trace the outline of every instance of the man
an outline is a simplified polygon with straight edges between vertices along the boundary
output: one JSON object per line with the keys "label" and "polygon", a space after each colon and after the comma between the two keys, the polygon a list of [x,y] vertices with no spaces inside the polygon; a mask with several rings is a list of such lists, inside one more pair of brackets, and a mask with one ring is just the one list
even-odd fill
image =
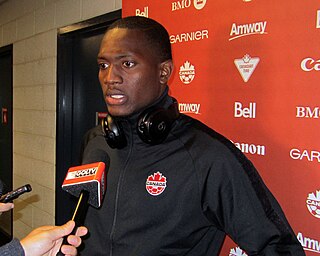
{"label": "man", "polygon": [[[70,221],[65,224],[61,226],[46,226],[40,227],[34,230],[28,235],[20,241],[14,238],[11,242],[1,247],[0,248],[0,256],[33,256],[52,255],[56,255],[60,248],[62,241],[62,237],[69,235],[72,231],[75,225],[74,221]],[[87,229],[84,227],[80,227],[77,231],[77,235],[71,235],[67,238],[70,245],[63,245],[61,248],[61,252],[68,256],[77,255],[77,248],[81,243],[81,236],[87,235]],[[0,213],[9,210],[13,208],[13,203],[0,203]]]}
{"label": "man", "polygon": [[107,176],[107,190],[101,210],[90,208],[85,222],[91,234],[85,242],[85,248],[81,255],[146,256],[170,255],[207,256],[218,255],[226,233],[250,255],[305,255],[303,250],[277,202],[266,187],[252,164],[230,141],[195,119],[178,113],[177,102],[168,95],[168,82],[173,70],[170,42],[168,32],[158,23],[145,17],[128,17],[117,21],[110,26],[103,37],[98,55],[99,79],[107,107],[108,114],[101,126],[97,126],[86,135],[84,144],[83,163],[90,163],[90,154],[96,150],[103,150],[110,156],[110,166]]}

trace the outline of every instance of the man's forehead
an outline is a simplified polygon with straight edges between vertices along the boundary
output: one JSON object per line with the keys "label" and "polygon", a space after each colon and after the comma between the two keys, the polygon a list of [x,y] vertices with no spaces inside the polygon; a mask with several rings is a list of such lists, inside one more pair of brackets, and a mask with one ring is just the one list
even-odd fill
{"label": "man's forehead", "polygon": [[141,41],[142,40],[145,39],[145,36],[143,31],[139,29],[118,28],[117,28],[113,28],[113,29],[107,31],[104,36],[104,40],[108,39],[109,40],[113,38],[122,38],[129,39],[135,37],[139,37]]}

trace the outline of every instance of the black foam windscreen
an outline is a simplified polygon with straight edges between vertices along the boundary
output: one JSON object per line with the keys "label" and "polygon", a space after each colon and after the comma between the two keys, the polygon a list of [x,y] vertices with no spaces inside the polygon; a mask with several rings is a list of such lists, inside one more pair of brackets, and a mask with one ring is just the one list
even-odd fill
{"label": "black foam windscreen", "polygon": [[[106,175],[110,165],[110,158],[108,154],[103,150],[98,148],[89,152],[83,159],[83,164],[87,164],[97,162],[104,162],[106,167],[105,171],[105,175]],[[89,186],[88,184],[88,189],[90,192],[90,201],[93,202],[94,202],[98,201],[98,195],[96,187],[91,184]],[[103,187],[107,186],[105,185],[107,184],[102,184]],[[102,181],[103,183],[103,178]]]}

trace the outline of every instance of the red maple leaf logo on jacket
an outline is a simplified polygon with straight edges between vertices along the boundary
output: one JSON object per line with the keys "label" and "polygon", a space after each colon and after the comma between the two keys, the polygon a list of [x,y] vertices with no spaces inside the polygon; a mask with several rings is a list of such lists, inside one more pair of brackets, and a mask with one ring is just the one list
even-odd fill
{"label": "red maple leaf logo on jacket", "polygon": [[166,177],[164,176],[158,171],[152,175],[148,176],[146,183],[146,189],[148,192],[150,194],[154,196],[160,195],[164,190],[165,190],[167,181],[166,182]]}

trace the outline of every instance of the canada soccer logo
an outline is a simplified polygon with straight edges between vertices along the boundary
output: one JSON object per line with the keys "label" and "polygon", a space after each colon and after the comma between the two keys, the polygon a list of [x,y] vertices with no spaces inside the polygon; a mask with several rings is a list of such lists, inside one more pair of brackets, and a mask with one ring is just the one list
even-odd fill
{"label": "canada soccer logo", "polygon": [[146,189],[150,195],[157,196],[159,195],[165,190],[167,181],[166,182],[166,177],[164,176],[158,171],[152,175],[148,176],[146,183]]}
{"label": "canada soccer logo", "polygon": [[314,193],[310,193],[306,201],[307,207],[309,211],[314,217],[319,218],[320,218],[320,190],[318,190]]}
{"label": "canada soccer logo", "polygon": [[230,256],[248,256],[243,250],[238,247],[231,249],[229,255]]}
{"label": "canada soccer logo", "polygon": [[193,65],[188,61],[186,61],[180,68],[179,72],[180,80],[185,84],[190,84],[193,80],[195,77],[195,69],[194,65]]}

